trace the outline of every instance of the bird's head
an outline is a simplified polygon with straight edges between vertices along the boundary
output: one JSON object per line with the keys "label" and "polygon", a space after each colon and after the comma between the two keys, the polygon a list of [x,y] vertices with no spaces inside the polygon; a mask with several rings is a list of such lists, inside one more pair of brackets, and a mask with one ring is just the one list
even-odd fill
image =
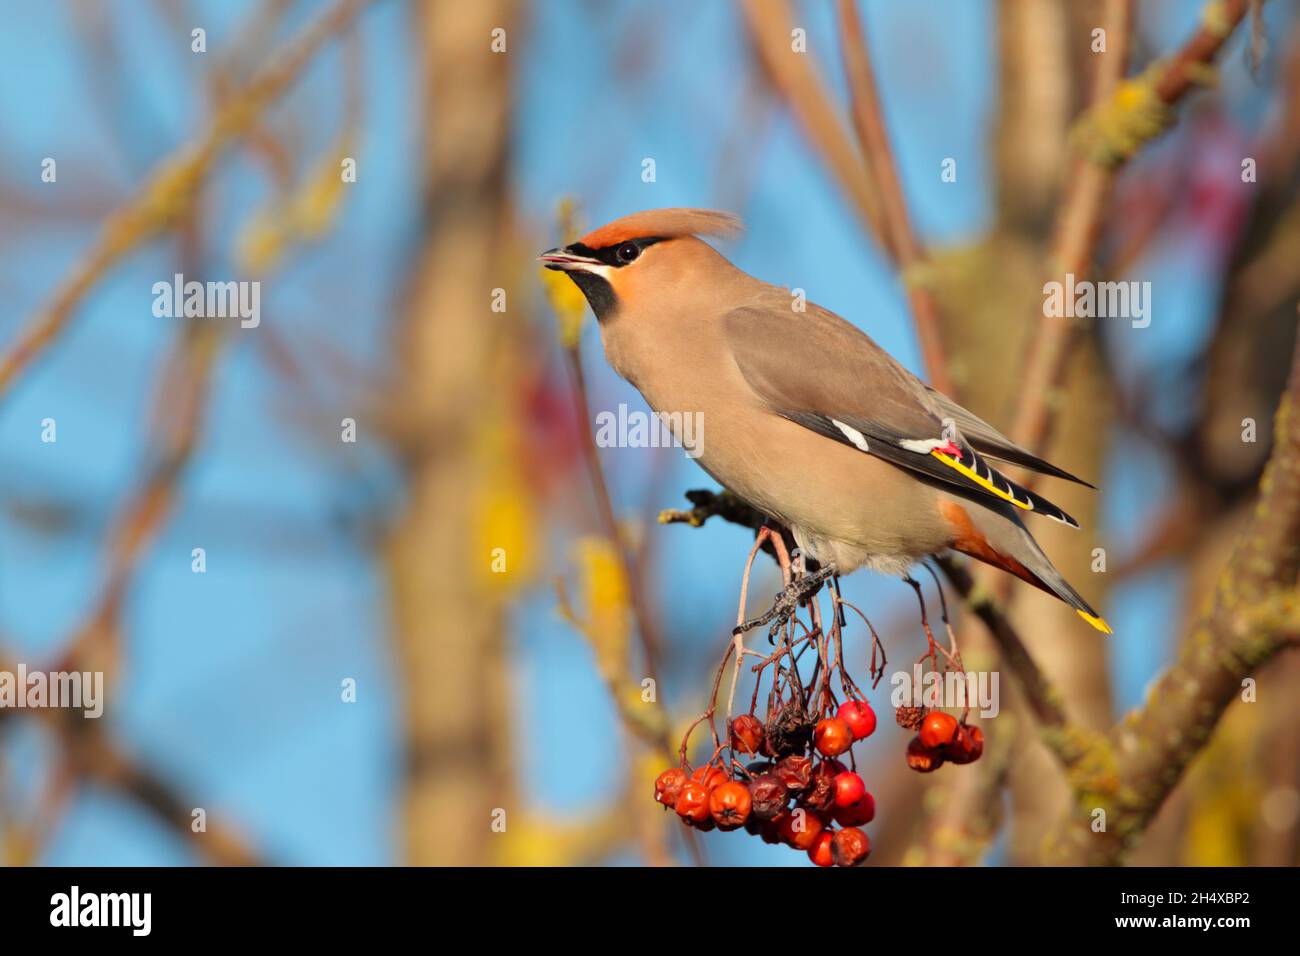
{"label": "bird's head", "polygon": [[565,271],[583,293],[600,321],[605,321],[623,305],[638,298],[642,290],[665,287],[721,258],[697,236],[732,236],[740,230],[740,221],[730,214],[709,210],[681,208],[666,208],[635,213],[598,228],[568,246],[548,250],[538,258],[549,269]]}

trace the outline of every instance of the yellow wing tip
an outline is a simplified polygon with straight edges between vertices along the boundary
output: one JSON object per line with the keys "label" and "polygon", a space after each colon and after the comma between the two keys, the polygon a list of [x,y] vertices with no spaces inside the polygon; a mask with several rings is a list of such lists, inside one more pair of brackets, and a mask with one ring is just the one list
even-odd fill
{"label": "yellow wing tip", "polygon": [[1033,511],[1033,504],[1022,502],[1013,495],[1004,492],[963,464],[952,457],[936,449],[932,449],[931,455],[998,497],[1024,510]]}
{"label": "yellow wing tip", "polygon": [[1104,619],[1100,617],[1091,615],[1081,610],[1076,609],[1077,614],[1094,628],[1108,635],[1113,633],[1112,629]]}

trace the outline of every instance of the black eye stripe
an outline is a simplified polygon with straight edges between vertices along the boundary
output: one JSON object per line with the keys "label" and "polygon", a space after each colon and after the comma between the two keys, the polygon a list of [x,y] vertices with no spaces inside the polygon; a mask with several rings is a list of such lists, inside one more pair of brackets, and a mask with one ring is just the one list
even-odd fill
{"label": "black eye stripe", "polygon": [[639,258],[639,254],[631,260],[626,261],[618,257],[618,249],[630,243],[636,246],[639,252],[656,243],[663,241],[663,237],[646,237],[633,240],[628,240],[598,249],[594,249],[581,243],[575,243],[567,247],[567,251],[574,254],[594,258],[609,266],[620,268]]}

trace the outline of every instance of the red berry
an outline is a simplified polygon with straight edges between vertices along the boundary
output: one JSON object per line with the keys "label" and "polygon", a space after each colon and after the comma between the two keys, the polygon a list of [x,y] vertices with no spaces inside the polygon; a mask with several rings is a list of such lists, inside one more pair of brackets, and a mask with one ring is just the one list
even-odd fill
{"label": "red berry", "polygon": [[815,730],[814,739],[817,750],[826,756],[831,757],[837,756],[848,751],[853,743],[853,734],[848,724],[838,718],[829,718],[819,721]]}
{"label": "red berry", "polygon": [[696,769],[691,776],[691,780],[704,786],[706,792],[711,791],[717,786],[723,783],[728,779],[726,773],[719,768],[706,765]]}
{"label": "red berry", "polygon": [[834,806],[841,809],[847,808],[859,802],[866,793],[865,785],[862,779],[856,772],[841,772],[834,777]]}
{"label": "red berry", "polygon": [[680,768],[672,768],[661,773],[655,781],[655,800],[667,807],[674,807],[682,787],[689,780],[686,772]]}
{"label": "red berry", "polygon": [[838,709],[836,716],[850,727],[854,740],[858,740],[868,737],[874,732],[877,722],[874,712],[866,701],[859,701],[852,700],[844,702]]}
{"label": "red berry", "polygon": [[958,726],[957,720],[951,715],[941,711],[931,711],[924,719],[919,732],[920,739],[925,746],[932,749],[937,749],[945,746],[952,742]]}
{"label": "red berry", "polygon": [[818,835],[824,828],[823,821],[814,813],[803,808],[796,808],[787,815],[782,817],[778,825],[778,832],[782,840],[795,849],[806,851],[812,847]]}
{"label": "red berry", "polygon": [[874,818],[876,810],[874,797],[868,792],[864,792],[861,799],[848,807],[836,808],[834,812],[834,819],[841,827],[857,827],[870,823]]}
{"label": "red berry", "polygon": [[728,781],[717,786],[709,795],[708,805],[711,816],[721,829],[728,830],[737,828],[744,824],[750,813],[752,803],[749,789],[743,784],[737,781]]}
{"label": "red berry", "polygon": [[702,784],[695,781],[688,781],[682,787],[675,805],[675,810],[679,816],[689,823],[701,824],[711,820],[709,804],[709,792]]}
{"label": "red berry", "polygon": [[834,858],[832,852],[833,832],[823,829],[817,836],[807,852],[809,859],[815,864],[822,867],[830,867],[834,865]]}
{"label": "red berry", "polygon": [[908,745],[906,757],[907,764],[911,769],[924,773],[932,772],[942,765],[944,759],[941,751],[925,746],[919,735],[913,737]]}
{"label": "red berry", "polygon": [[977,760],[982,754],[984,743],[984,736],[982,730],[978,727],[961,725],[953,741],[946,750],[947,759],[954,764],[966,764]]}
{"label": "red berry", "polygon": [[733,749],[741,753],[750,754],[756,754],[760,752],[764,738],[764,726],[755,716],[746,714],[732,720],[730,744]]}
{"label": "red berry", "polygon": [[871,847],[869,838],[863,831],[855,827],[849,827],[839,831],[834,834],[831,845],[832,856],[836,865],[843,867],[857,866],[864,862],[870,853]]}

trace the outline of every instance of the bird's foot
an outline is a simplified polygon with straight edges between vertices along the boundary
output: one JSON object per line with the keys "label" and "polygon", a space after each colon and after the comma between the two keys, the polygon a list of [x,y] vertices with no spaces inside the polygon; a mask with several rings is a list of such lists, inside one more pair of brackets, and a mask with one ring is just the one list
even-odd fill
{"label": "bird's foot", "polygon": [[758,617],[743,622],[733,629],[733,635],[738,635],[772,622],[769,634],[769,640],[773,638],[806,599],[812,596],[835,571],[832,566],[827,565],[811,573],[807,573],[791,582],[775,595],[774,603],[768,610]]}

